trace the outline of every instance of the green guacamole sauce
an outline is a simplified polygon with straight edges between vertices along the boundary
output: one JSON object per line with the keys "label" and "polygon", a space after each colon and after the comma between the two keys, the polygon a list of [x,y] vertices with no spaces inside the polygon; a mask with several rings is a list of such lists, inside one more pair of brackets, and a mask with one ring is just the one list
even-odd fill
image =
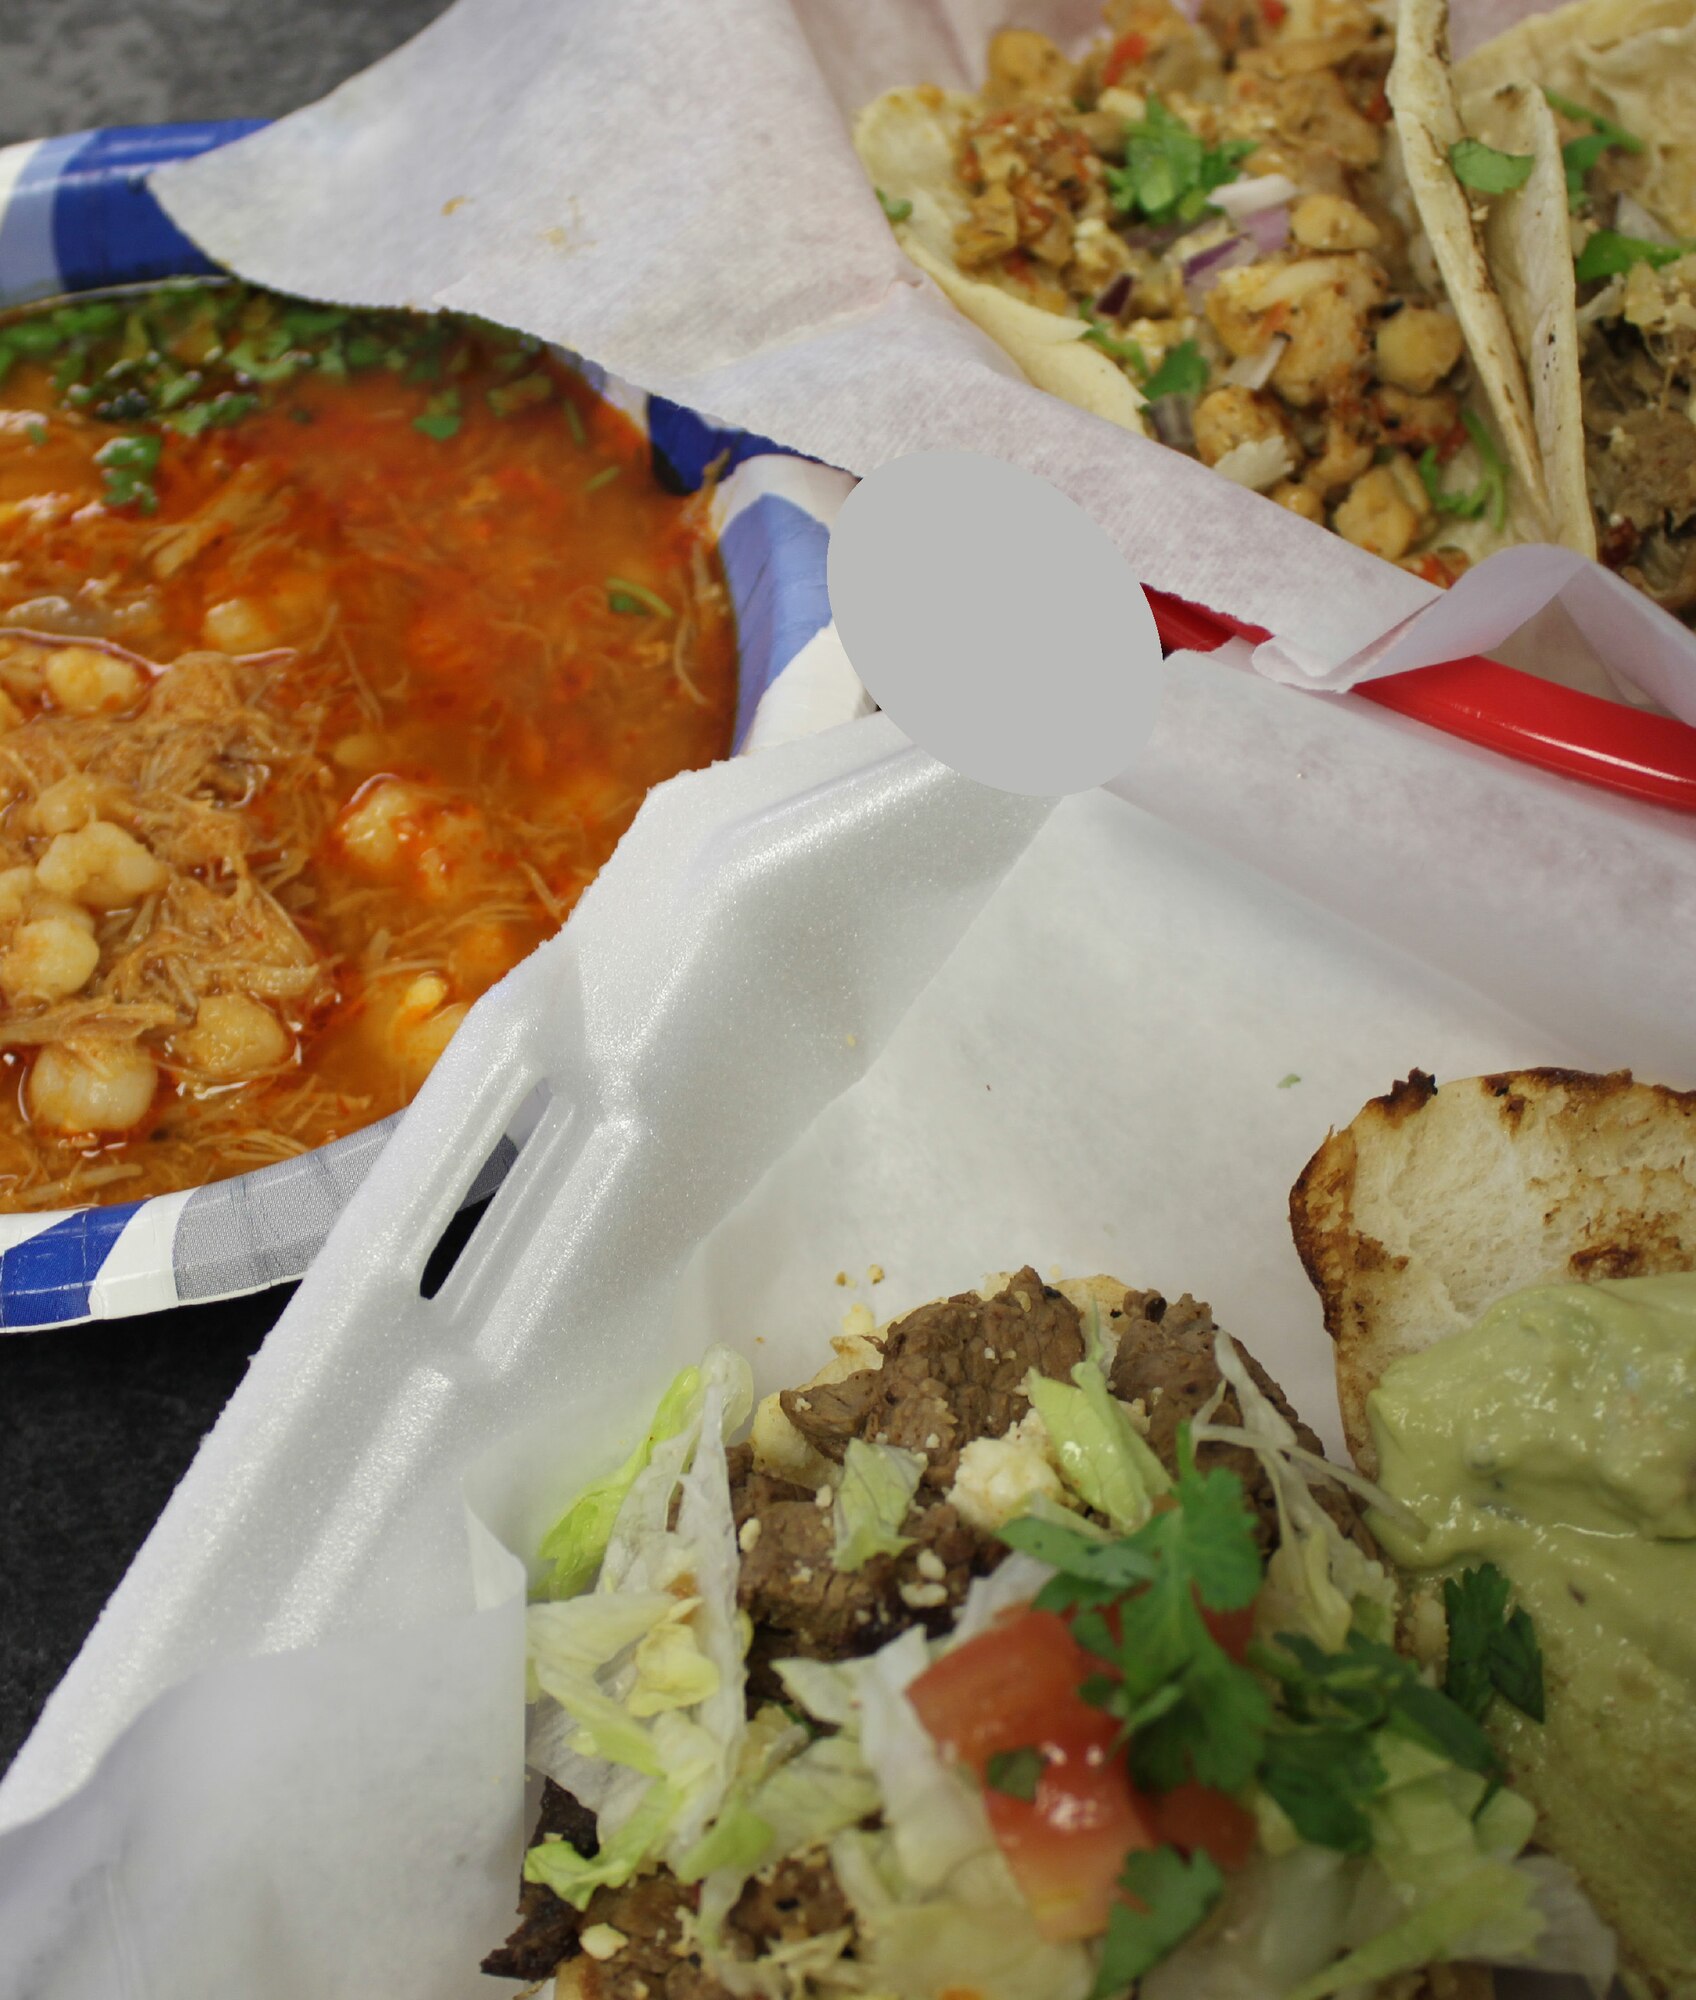
{"label": "green guacamole sauce", "polygon": [[1498,1302],[1473,1327],[1393,1364],[1367,1403],[1385,1489],[1431,1527],[1424,1541],[1376,1516],[1372,1524],[1386,1553],[1406,1570],[1442,1573],[1488,1559],[1504,1572],[1533,1621],[1544,1654],[1547,1714],[1542,1727],[1497,1701],[1489,1724],[1517,1782],[1539,1810],[1541,1840],[1575,1867],[1637,1965],[1680,1994],[1696,1994],[1696,1273],[1531,1289]]}

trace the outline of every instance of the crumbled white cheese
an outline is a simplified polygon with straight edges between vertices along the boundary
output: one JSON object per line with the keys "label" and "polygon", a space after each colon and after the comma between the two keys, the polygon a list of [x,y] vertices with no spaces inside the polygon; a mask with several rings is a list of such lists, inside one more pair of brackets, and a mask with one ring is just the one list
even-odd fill
{"label": "crumbled white cheese", "polygon": [[593,1959],[604,1962],[614,1957],[628,1942],[627,1935],[610,1924],[600,1923],[588,1927],[579,1933],[579,1943],[583,1952]]}
{"label": "crumbled white cheese", "polygon": [[985,1359],[993,1363],[998,1359],[997,1351],[994,1346],[986,1344],[984,1351]]}
{"label": "crumbled white cheese", "polygon": [[792,1573],[794,1582],[803,1585],[809,1584],[813,1578],[814,1573],[811,1565],[797,1564]]}
{"label": "crumbled white cheese", "polygon": [[946,1566],[934,1550],[927,1548],[921,1550],[916,1559],[916,1567],[921,1577],[931,1581],[943,1581],[946,1577]]}
{"label": "crumbled white cheese", "polygon": [[1032,1498],[1042,1494],[1058,1502],[1063,1501],[1062,1483],[1050,1457],[1050,1439],[1039,1414],[1033,1409],[1002,1438],[975,1438],[963,1449],[949,1499],[968,1524],[990,1534],[1025,1509]]}
{"label": "crumbled white cheese", "polygon": [[909,1608],[920,1610],[938,1607],[947,1602],[947,1590],[945,1584],[932,1582],[901,1584],[899,1591],[900,1598]]}
{"label": "crumbled white cheese", "polygon": [[834,1496],[832,1487],[828,1484],[824,1484],[817,1489],[814,1496],[814,1504],[821,1511],[829,1511],[833,1504]]}
{"label": "crumbled white cheese", "polygon": [[742,1526],[738,1533],[738,1546],[743,1554],[750,1553],[758,1541],[762,1530],[762,1524],[759,1516],[751,1516]]}
{"label": "crumbled white cheese", "polygon": [[924,1441],[924,1450],[929,1451],[939,1450],[941,1442],[939,1433],[933,1431],[928,1433]]}

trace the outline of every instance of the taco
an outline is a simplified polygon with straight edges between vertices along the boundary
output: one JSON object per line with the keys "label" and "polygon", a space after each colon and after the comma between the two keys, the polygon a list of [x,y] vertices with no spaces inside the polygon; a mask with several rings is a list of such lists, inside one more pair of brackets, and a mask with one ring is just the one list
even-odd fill
{"label": "taco", "polygon": [[[753,1400],[748,1364],[719,1347],[677,1380],[628,1463],[575,1501],[543,1544],[529,1622],[529,1765],[547,1778],[514,1933],[484,1970],[554,1984],[557,2000],[796,2000],[855,1993],[902,2000],[1101,2000],[1137,1989],[1149,1999],[1321,2000],[1331,1994],[1488,2000],[1492,1962],[1611,1975],[1611,1943],[1560,1864],[1524,1853],[1531,1811],[1497,1780],[1479,1715],[1438,1689],[1442,1635],[1412,1638],[1353,1491],[1267,1375],[1200,1305],[1098,1278],[1049,1285],[1028,1268],[874,1328],[868,1311],[814,1382],[766,1398],[739,1444]],[[1489,1637],[1488,1621],[1453,1635],[1462,1652]]]}
{"label": "taco", "polygon": [[860,157],[906,252],[1043,389],[1197,457],[1239,484],[1441,584],[1499,544],[1547,534],[1543,472],[1522,365],[1463,207],[1459,232],[1425,231],[1391,122],[1397,41],[1389,17],[1358,0],[1203,0],[1194,18],[1167,0],[1109,0],[1107,36],[1074,61],[1040,33],[1009,28],[989,41],[987,82],[975,95],[922,86],[892,91],[861,110],[853,131]]}
{"label": "taco", "polygon": [[1524,301],[1517,331],[1529,368],[1539,433],[1562,435],[1566,449],[1545,451],[1553,512],[1565,526],[1561,539],[1598,557],[1686,624],[1696,624],[1696,257],[1696,9],[1691,0],[1579,0],[1579,4],[1532,16],[1458,65],[1453,79],[1468,126],[1484,134],[1515,87],[1533,86],[1545,102],[1535,129],[1522,128],[1513,144],[1535,155],[1546,184],[1559,172],[1564,199],[1531,205],[1511,196],[1512,212],[1491,216],[1491,268],[1504,299]]}

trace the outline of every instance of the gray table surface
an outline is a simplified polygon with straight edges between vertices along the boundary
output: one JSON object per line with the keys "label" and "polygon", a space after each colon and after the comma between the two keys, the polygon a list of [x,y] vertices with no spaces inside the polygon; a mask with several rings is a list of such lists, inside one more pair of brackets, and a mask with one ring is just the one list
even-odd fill
{"label": "gray table surface", "polygon": [[105,125],[280,115],[317,98],[418,31],[445,8],[446,0],[263,0],[259,6],[231,0],[0,0],[0,144]]}
{"label": "gray table surface", "polygon": [[[8,1763],[288,1297],[287,1288],[225,1305],[189,1308],[115,1325],[0,1336],[0,1770]],[[108,125],[279,115],[315,99],[410,36],[445,8],[444,0],[194,0],[0,0],[0,144]]]}

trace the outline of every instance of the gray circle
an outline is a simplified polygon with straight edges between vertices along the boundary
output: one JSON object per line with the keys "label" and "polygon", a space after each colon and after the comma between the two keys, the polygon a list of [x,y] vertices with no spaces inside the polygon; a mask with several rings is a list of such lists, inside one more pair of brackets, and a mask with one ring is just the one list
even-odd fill
{"label": "gray circle", "polygon": [[930,451],[895,459],[866,477],[849,496],[831,534],[827,575],[832,612],[849,659],[873,697],[915,743],[965,775],[1000,790],[1047,798],[1090,789],[1124,772],[1152,732],[1164,683],[1160,641],[1141,585],[1100,527],[1076,504],[1039,476],[999,460],[966,451]]}

